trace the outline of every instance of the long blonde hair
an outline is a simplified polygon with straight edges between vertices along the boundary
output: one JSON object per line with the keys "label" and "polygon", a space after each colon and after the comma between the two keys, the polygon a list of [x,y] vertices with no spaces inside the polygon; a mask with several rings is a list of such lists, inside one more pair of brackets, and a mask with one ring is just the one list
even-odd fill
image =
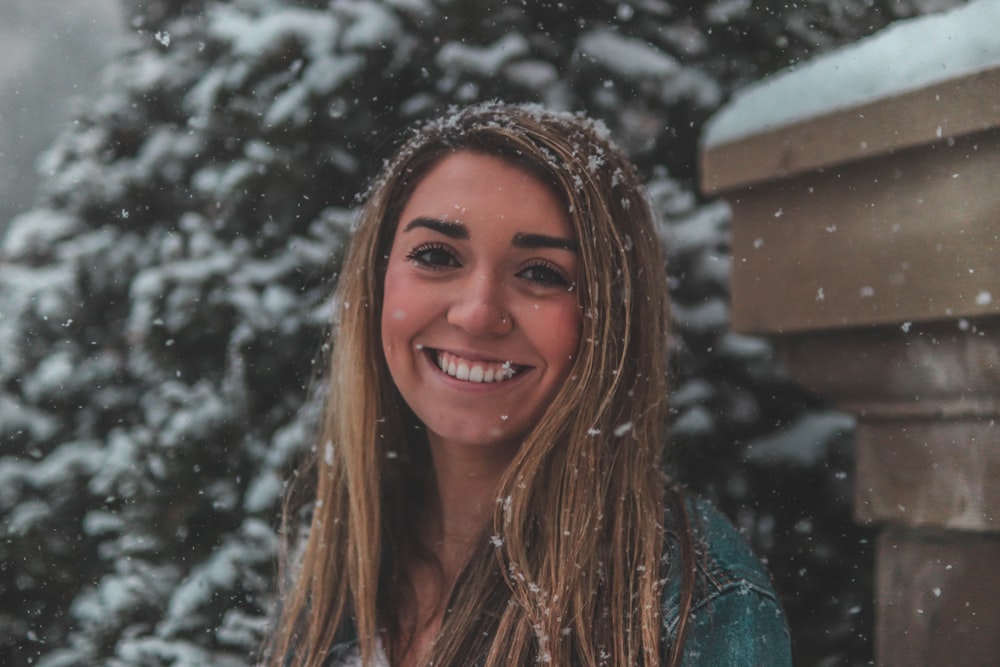
{"label": "long blonde hair", "polygon": [[[676,664],[688,610],[682,609],[679,636],[669,647],[663,633],[661,594],[666,530],[674,530],[689,545],[687,526],[664,526],[666,483],[661,464],[666,419],[668,295],[662,256],[649,204],[632,165],[612,143],[602,127],[579,116],[492,103],[462,109],[418,129],[388,164],[370,192],[338,280],[328,398],[315,457],[315,501],[310,528],[289,589],[281,594],[281,614],[269,648],[269,664],[319,667],[335,642],[356,635],[364,665],[373,665],[380,630],[397,630],[394,604],[404,581],[400,559],[415,545],[413,510],[429,470],[427,444],[421,426],[393,386],[384,358],[380,336],[384,267],[400,212],[419,180],[441,157],[462,149],[499,156],[532,171],[564,201],[577,239],[581,271],[576,287],[582,314],[581,345],[569,378],[525,441],[499,484],[492,521],[455,587],[429,662],[435,665],[523,665],[541,661],[556,665],[658,665],[667,653]],[[684,606],[690,605],[690,577],[685,576]],[[286,525],[297,508],[286,505]]]}

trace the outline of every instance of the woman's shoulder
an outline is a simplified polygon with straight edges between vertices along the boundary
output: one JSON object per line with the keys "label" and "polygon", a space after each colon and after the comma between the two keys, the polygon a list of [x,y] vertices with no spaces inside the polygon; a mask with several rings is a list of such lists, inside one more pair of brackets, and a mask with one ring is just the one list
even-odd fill
{"label": "woman's shoulder", "polygon": [[[771,580],[758,558],[753,553],[748,543],[732,524],[712,503],[698,496],[686,495],[685,500],[687,519],[692,531],[694,553],[700,577],[707,588],[705,594],[717,594],[734,587],[747,586],[756,588],[775,596]],[[679,560],[680,546],[675,527],[678,523],[675,510],[668,510],[668,547],[675,563]]]}
{"label": "woman's shoulder", "polygon": [[[790,638],[782,606],[769,576],[744,539],[727,519],[709,501],[696,497],[687,497],[685,505],[693,539],[693,557],[695,561],[695,581],[684,644],[684,665],[791,665]],[[672,641],[676,636],[680,619],[682,572],[681,544],[677,536],[678,511],[668,510],[667,575],[663,596],[665,629]]]}

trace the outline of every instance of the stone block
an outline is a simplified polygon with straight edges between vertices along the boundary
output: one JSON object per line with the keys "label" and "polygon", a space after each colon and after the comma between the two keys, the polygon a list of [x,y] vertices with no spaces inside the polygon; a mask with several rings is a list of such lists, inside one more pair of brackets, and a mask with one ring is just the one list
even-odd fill
{"label": "stone block", "polygon": [[757,184],[727,197],[733,210],[732,323],[737,330],[769,334],[968,317],[1000,316],[1000,188],[995,187],[1000,168],[1000,129],[984,132],[773,182]]}
{"label": "stone block", "polygon": [[876,614],[876,661],[878,665],[916,667],[996,667],[1000,655],[1000,535],[988,535],[888,529],[879,538],[876,568],[877,605]]}
{"label": "stone block", "polygon": [[[855,514],[862,521],[890,521],[911,526],[934,526],[961,530],[1000,531],[1000,418],[974,419],[860,420],[856,440]],[[995,564],[1000,577],[1000,559]]]}

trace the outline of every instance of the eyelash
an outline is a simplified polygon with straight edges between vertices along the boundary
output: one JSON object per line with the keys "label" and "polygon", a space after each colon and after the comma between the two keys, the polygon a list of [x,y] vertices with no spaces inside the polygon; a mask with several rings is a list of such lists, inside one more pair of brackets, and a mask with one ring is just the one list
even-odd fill
{"label": "eyelash", "polygon": [[529,271],[533,270],[542,269],[549,274],[544,278],[530,281],[546,287],[569,287],[572,283],[565,275],[562,270],[550,263],[545,261],[539,260],[524,268],[518,275],[520,276]]}
{"label": "eyelash", "polygon": [[[438,270],[459,266],[453,252],[447,245],[435,242],[423,244],[413,249],[406,255],[406,259],[423,268]],[[570,287],[572,283],[560,268],[549,262],[542,260],[537,260],[521,270],[517,275],[537,285],[544,287]],[[524,274],[540,269],[549,275],[533,279],[525,277]],[[432,253],[443,253],[447,258],[443,261],[435,261],[428,255]]]}
{"label": "eyelash", "polygon": [[[406,255],[406,259],[422,267],[437,270],[459,265],[453,253],[446,245],[439,243],[425,243],[415,248]],[[443,262],[435,262],[429,259],[427,255],[435,251],[447,255],[447,261]]]}

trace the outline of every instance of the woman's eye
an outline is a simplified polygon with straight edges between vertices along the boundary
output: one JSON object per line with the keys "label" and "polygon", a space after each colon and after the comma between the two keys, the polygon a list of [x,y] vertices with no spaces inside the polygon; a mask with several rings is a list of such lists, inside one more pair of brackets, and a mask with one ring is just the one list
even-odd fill
{"label": "woman's eye", "polygon": [[521,271],[518,275],[523,278],[538,285],[546,287],[569,287],[571,283],[569,279],[559,270],[545,263],[539,263],[527,267]]}
{"label": "woman's eye", "polygon": [[423,267],[436,268],[455,267],[459,265],[453,253],[445,247],[437,244],[426,244],[418,247],[411,251],[405,258]]}

